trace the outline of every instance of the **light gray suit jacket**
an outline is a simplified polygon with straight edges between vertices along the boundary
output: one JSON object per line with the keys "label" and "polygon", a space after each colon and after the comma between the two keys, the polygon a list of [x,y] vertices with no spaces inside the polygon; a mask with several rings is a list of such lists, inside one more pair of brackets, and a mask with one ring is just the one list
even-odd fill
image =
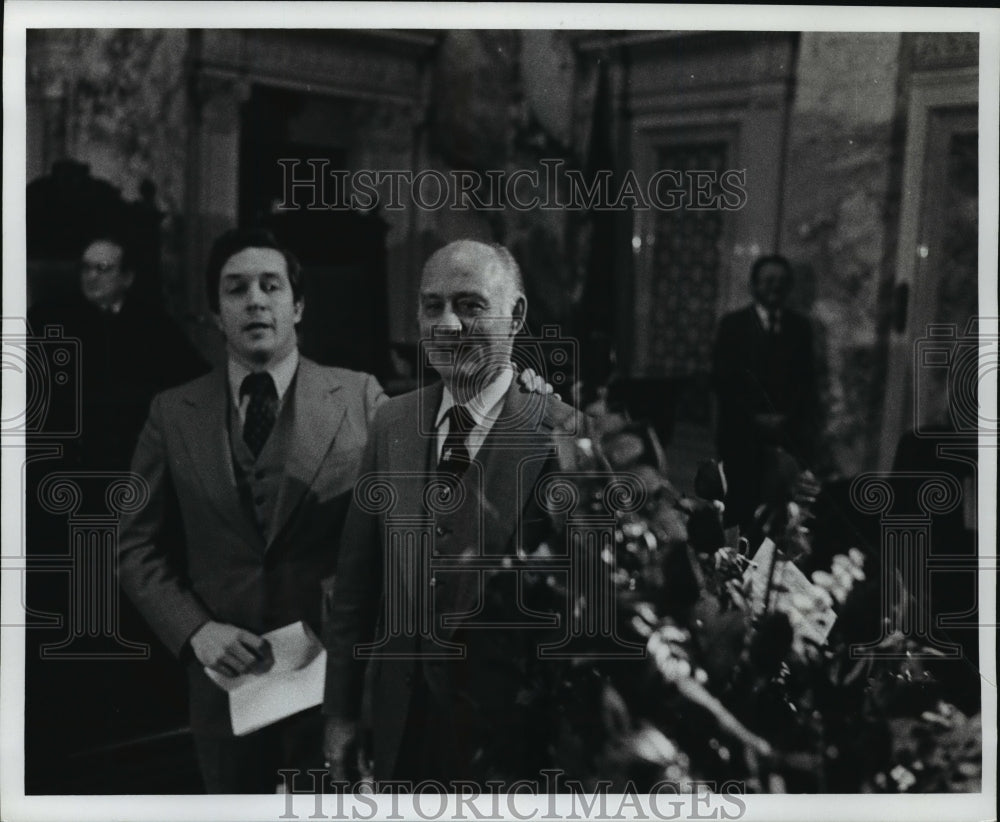
{"label": "light gray suit jacket", "polygon": [[221,369],[155,397],[133,458],[132,470],[149,484],[149,499],[139,510],[122,518],[119,530],[119,570],[122,586],[164,643],[176,655],[188,656],[192,728],[199,733],[230,735],[226,694],[205,676],[200,665],[186,649],[190,636],[209,619],[225,622],[259,633],[302,619],[320,633],[321,581],[332,573],[336,563],[339,537],[375,409],[386,397],[373,375],[320,366],[301,356],[294,383],[294,418],[270,529],[263,535],[239,500],[227,427],[229,392],[225,370]]}

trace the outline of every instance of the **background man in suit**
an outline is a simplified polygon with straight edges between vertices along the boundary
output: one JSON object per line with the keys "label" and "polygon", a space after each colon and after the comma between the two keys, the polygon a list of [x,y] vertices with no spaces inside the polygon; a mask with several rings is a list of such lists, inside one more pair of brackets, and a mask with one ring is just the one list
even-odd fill
{"label": "background man in suit", "polygon": [[[263,230],[233,230],[222,235],[212,247],[207,272],[208,299],[226,340],[228,360],[224,368],[155,397],[131,467],[150,484],[149,501],[139,512],[123,518],[120,529],[120,579],[125,590],[169,649],[187,663],[192,731],[208,792],[273,793],[279,781],[278,768],[309,768],[321,763],[322,721],[317,707],[240,738],[233,737],[226,693],[206,676],[204,667],[230,677],[269,663],[270,649],[261,634],[299,620],[320,631],[321,580],[333,573],[339,535],[371,419],[384,394],[374,376],[316,364],[298,354],[295,328],[304,306],[298,261]],[[180,545],[171,538],[171,527],[179,520],[183,533]]]}
{"label": "background man in suit", "polygon": [[726,522],[747,528],[761,499],[761,481],[769,451],[779,446],[793,455],[806,467],[812,459],[815,444],[817,404],[812,331],[807,318],[785,306],[792,284],[791,266],[783,256],[761,256],[752,266],[750,283],[754,301],[751,305],[722,317],[713,352],[713,386],[718,398],[717,448],[727,477]]}
{"label": "background man in suit", "polygon": [[136,272],[129,247],[123,238],[111,232],[95,235],[82,251],[80,262],[79,294],[71,298],[41,302],[30,310],[27,318],[34,334],[43,335],[46,326],[60,326],[66,337],[79,339],[82,353],[81,437],[66,445],[66,463],[83,469],[126,469],[154,394],[205,373],[209,369],[188,340],[159,307],[138,297],[135,293]]}
{"label": "background man in suit", "polygon": [[[356,736],[365,682],[365,659],[355,653],[357,644],[378,641],[369,673],[374,774],[377,779],[447,782],[495,776],[537,778],[546,754],[540,715],[518,710],[517,695],[524,682],[524,664],[536,659],[529,629],[486,627],[483,620],[519,617],[514,595],[506,597],[506,613],[495,612],[496,600],[485,595],[483,578],[458,564],[454,571],[429,572],[428,553],[418,554],[401,573],[396,547],[386,539],[386,521],[421,520],[431,529],[435,557],[510,556],[520,549],[533,550],[549,523],[534,494],[538,480],[557,467],[553,444],[575,412],[550,395],[522,393],[513,383],[511,350],[527,310],[519,268],[506,248],[459,240],[432,254],[423,271],[418,310],[422,336],[442,381],[390,400],[377,413],[344,533],[327,634],[328,662],[324,711],[327,715],[325,750],[333,779],[347,778],[348,752]],[[392,510],[372,508],[370,492],[380,483],[391,487]],[[488,743],[499,736],[511,743],[507,751],[487,753]],[[428,477],[438,480],[437,504],[426,493]],[[421,628],[391,633],[413,616]],[[447,657],[457,646],[462,658]]]}
{"label": "background man in suit", "polygon": [[[40,301],[28,311],[28,322],[35,337],[59,328],[64,339],[79,341],[79,391],[52,391],[45,419],[57,428],[79,423],[79,435],[61,440],[61,454],[27,461],[25,505],[27,552],[45,558],[61,551],[70,554],[65,516],[55,516],[41,503],[42,482],[57,472],[67,472],[79,479],[90,472],[126,472],[154,395],[210,370],[186,337],[157,303],[142,299],[137,282],[150,273],[136,268],[131,238],[109,229],[87,237],[81,250],[73,295]],[[152,646],[146,659],[122,659],[109,663],[103,659],[42,658],[42,648],[53,641],[52,633],[43,629],[26,631],[25,684],[31,698],[26,705],[28,777],[34,793],[67,792],[79,768],[78,754],[178,726],[186,712],[178,693],[183,682],[168,652],[152,643],[154,638],[139,613],[125,600],[115,611],[115,628],[127,641]],[[26,604],[31,611],[74,618],[67,605],[67,582],[58,574],[33,573],[26,576]],[[176,697],[163,700],[160,711],[152,715],[142,695],[149,685],[171,687]],[[28,434],[28,444],[45,453],[52,441],[42,432]],[[96,561],[86,569],[96,576],[111,571]],[[114,667],[114,677],[109,677],[108,664]]]}

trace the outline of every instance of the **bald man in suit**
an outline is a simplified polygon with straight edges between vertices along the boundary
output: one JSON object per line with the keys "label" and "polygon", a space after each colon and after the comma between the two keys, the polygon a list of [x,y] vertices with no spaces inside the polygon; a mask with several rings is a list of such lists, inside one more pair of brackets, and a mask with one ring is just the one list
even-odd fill
{"label": "bald man in suit", "polygon": [[[537,659],[537,634],[508,624],[522,616],[512,595],[500,604],[487,596],[482,576],[461,566],[461,558],[502,558],[532,551],[552,527],[536,495],[539,482],[559,469],[555,446],[579,422],[573,409],[550,395],[523,393],[513,384],[512,345],[524,322],[527,306],[519,268],[506,248],[459,240],[434,253],[423,270],[418,309],[421,333],[442,380],[386,402],[377,412],[344,533],[327,633],[326,756],[334,780],[349,778],[347,755],[357,737],[366,681],[369,689],[374,778],[418,783],[433,780],[446,789],[457,780],[485,781],[495,763],[488,761],[486,748],[503,739],[506,777],[537,778],[546,761],[545,718],[518,709],[518,692],[525,684],[524,666]],[[390,515],[394,522],[430,522],[434,555],[457,559],[450,571],[430,572],[419,563],[398,565],[397,542],[387,538]],[[423,630],[392,632],[394,626],[418,602],[429,608]],[[392,511],[372,508],[379,488],[393,501]],[[362,649],[373,641],[376,645],[369,662]],[[429,498],[433,482],[437,500]]]}

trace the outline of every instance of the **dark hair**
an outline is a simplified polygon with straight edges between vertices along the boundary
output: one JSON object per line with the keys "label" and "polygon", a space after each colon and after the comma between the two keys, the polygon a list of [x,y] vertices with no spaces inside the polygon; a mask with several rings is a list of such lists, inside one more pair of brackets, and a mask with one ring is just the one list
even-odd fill
{"label": "dark hair", "polygon": [[752,284],[756,283],[761,269],[766,265],[771,264],[780,265],[784,270],[789,281],[791,281],[793,274],[791,265],[787,258],[780,255],[774,254],[762,256],[756,259],[752,265],[750,279]]}
{"label": "dark hair", "polygon": [[301,274],[301,266],[293,253],[280,245],[271,232],[261,228],[235,228],[225,232],[214,241],[209,255],[206,273],[206,287],[209,305],[213,313],[219,314],[219,287],[222,269],[228,260],[241,251],[248,248],[269,248],[280,252],[285,259],[288,277],[295,301],[301,301],[303,294],[303,284]]}
{"label": "dark hair", "polygon": [[81,257],[91,245],[100,242],[105,242],[117,246],[122,252],[120,267],[122,271],[134,271],[135,265],[134,253],[131,243],[126,240],[124,232],[111,229],[96,231],[87,238],[80,249],[79,256]]}

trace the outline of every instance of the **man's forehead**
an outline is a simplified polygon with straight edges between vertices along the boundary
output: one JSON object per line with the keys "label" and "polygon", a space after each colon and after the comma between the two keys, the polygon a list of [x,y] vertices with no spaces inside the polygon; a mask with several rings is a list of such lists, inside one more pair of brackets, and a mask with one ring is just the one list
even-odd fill
{"label": "man's forehead", "polygon": [[782,276],[780,277],[790,276],[790,272],[788,270],[783,264],[776,262],[768,262],[761,266],[759,270],[759,275]]}
{"label": "man's forehead", "polygon": [[504,283],[506,279],[504,269],[493,250],[484,244],[468,242],[446,247],[432,256],[425,267],[422,282],[422,291],[435,290],[462,291],[492,289]]}
{"label": "man's forehead", "polygon": [[84,251],[83,257],[88,259],[112,257],[117,258],[122,256],[123,252],[122,248],[117,244],[110,241],[98,240],[89,244]]}
{"label": "man's forehead", "polygon": [[287,266],[284,255],[276,249],[264,247],[249,247],[240,250],[229,257],[223,265],[221,271],[221,277],[235,277],[258,276],[270,274],[279,275],[287,275]]}

